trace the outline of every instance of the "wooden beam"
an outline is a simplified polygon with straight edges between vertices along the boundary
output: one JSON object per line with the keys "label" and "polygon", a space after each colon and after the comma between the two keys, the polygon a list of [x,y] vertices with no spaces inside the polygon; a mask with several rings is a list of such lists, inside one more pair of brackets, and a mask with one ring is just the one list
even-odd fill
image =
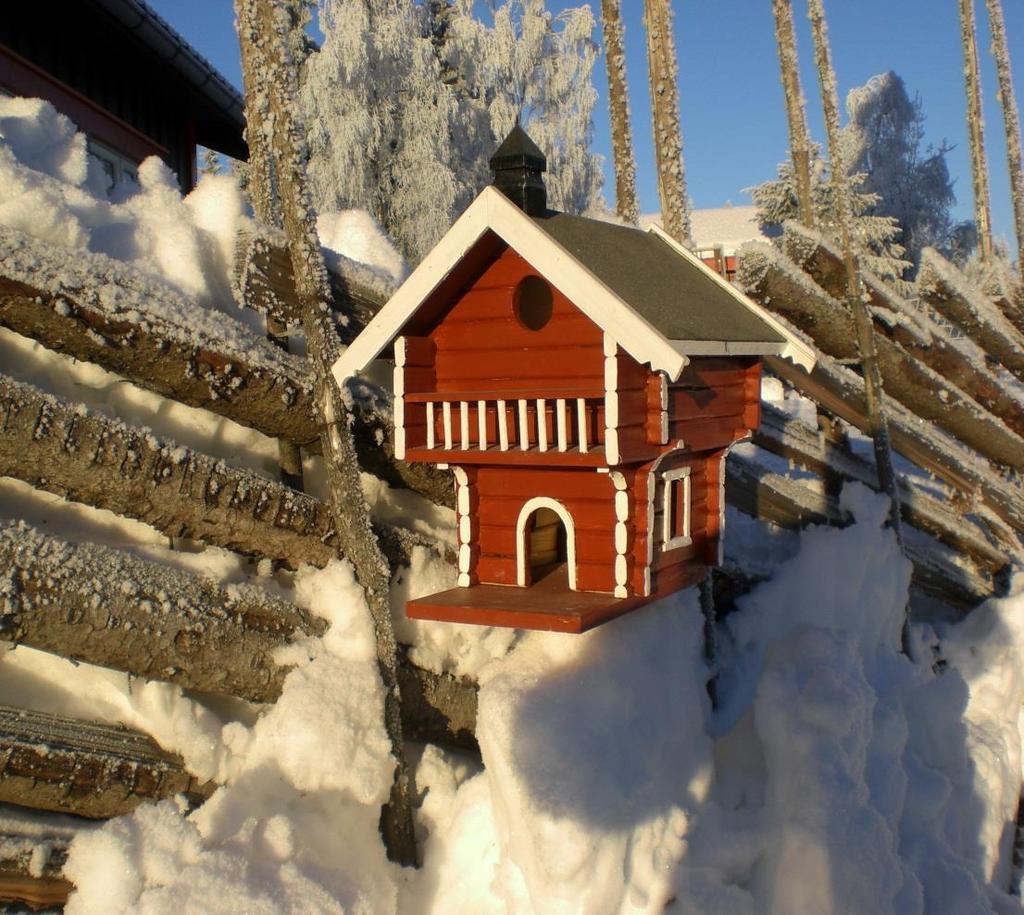
{"label": "wooden beam", "polygon": [[[1024,401],[985,364],[985,357],[970,344],[954,336],[917,305],[901,298],[873,275],[865,272],[863,278],[864,290],[873,309],[876,336],[886,338],[915,359],[937,372],[1002,420],[1018,435],[1024,435]],[[841,301],[845,293],[846,275],[842,259],[827,241],[794,223],[787,223],[783,249],[825,292]],[[1002,342],[1002,352],[1010,354],[1010,362],[1024,369],[1024,341],[993,305],[989,328],[997,318],[1004,335],[989,335],[989,342]],[[926,252],[919,278],[924,275],[930,287],[933,278],[956,270],[950,264],[944,272],[933,254],[930,260]],[[956,308],[950,301],[946,310],[957,326],[968,333],[971,320],[966,307]],[[940,288],[949,288],[949,282],[938,281]],[[832,350],[831,355],[843,357],[844,353]],[[976,314],[981,310],[975,305],[970,314]]]}
{"label": "wooden beam", "polygon": [[[902,403],[916,415],[942,428],[979,453],[997,463],[1016,470],[1024,470],[1024,439],[962,390],[922,363],[895,342],[879,333],[875,335],[878,361],[887,394]],[[748,244],[741,249],[738,261],[740,284],[752,297],[811,336],[821,350],[839,359],[856,358],[855,338],[852,318],[843,305],[802,274],[770,245]]]}
{"label": "wooden beam", "polygon": [[0,903],[20,904],[34,910],[64,906],[74,886],[61,875],[67,856],[69,839],[63,835],[39,837],[35,835],[20,835],[9,831],[0,832]]}
{"label": "wooden beam", "polygon": [[[1024,492],[1019,485],[995,469],[986,461],[948,435],[915,417],[910,411],[895,402],[890,407],[890,431],[894,449],[923,469],[934,473],[962,493],[969,500],[978,499],[1018,532],[1024,532]],[[868,429],[862,378],[820,352],[814,369],[811,374],[783,359],[769,357],[764,361],[771,372],[786,381],[799,392],[862,431]]]}
{"label": "wooden beam", "polygon": [[210,581],[103,546],[57,540],[21,522],[0,524],[0,638],[67,657],[197,689],[262,702],[277,698],[286,670],[273,661],[275,650],[295,639],[324,631],[324,622],[252,585],[220,586]]}
{"label": "wooden beam", "polygon": [[[201,407],[274,437],[318,448],[318,433],[311,417],[307,376],[288,361],[278,373],[246,366],[243,355],[225,348],[200,348],[175,342],[159,323],[139,324],[128,314],[112,320],[68,294],[50,294],[37,287],[0,276],[0,324],[63,354],[101,366],[142,387],[194,407]],[[379,404],[370,391],[365,400],[353,399],[353,434],[362,467],[393,485],[411,489],[440,504],[453,504],[451,475],[432,466],[408,464],[394,460],[390,414],[386,404]]]}
{"label": "wooden beam", "polygon": [[126,264],[93,253],[81,259],[63,258],[62,271],[51,274],[35,267],[53,262],[49,244],[0,226],[0,324],[55,351],[96,364],[145,388],[195,407],[201,407],[272,436],[306,444],[317,436],[312,418],[310,381],[300,362],[253,335],[227,316],[184,300],[165,285],[152,281]]}
{"label": "wooden beam", "polygon": [[[239,233],[236,243],[234,270],[237,297],[240,303],[287,326],[295,326],[301,323],[292,267],[283,232],[255,224],[251,229]],[[334,296],[334,304],[338,313],[336,323],[339,338],[346,344],[351,343],[373,316],[378,312],[393,290],[394,283],[372,268],[344,259],[339,270],[328,265],[328,276]]]}
{"label": "wooden beam", "polygon": [[[770,452],[786,458],[821,476],[830,488],[835,489],[845,480],[855,480],[878,491],[879,485],[873,463],[851,453],[849,449],[825,438],[818,429],[809,426],[801,420],[783,413],[769,403],[762,403],[761,424],[753,436],[754,443]],[[900,481],[900,494],[903,518],[907,523],[968,556],[981,566],[998,572],[1010,563],[1010,551],[992,542],[985,533],[946,500],[938,499],[904,479]],[[990,528],[995,528],[1003,541],[1016,541],[1012,532],[998,517],[979,508]]]}
{"label": "wooden beam", "polygon": [[195,539],[250,556],[271,558],[297,569],[303,562],[322,567],[337,555],[332,517],[325,505],[310,496],[153,435],[148,430],[135,428],[67,403],[0,374],[0,473],[66,498],[146,523],[170,537]]}
{"label": "wooden beam", "polygon": [[951,321],[957,327],[978,343],[988,356],[997,361],[1018,378],[1024,381],[1024,335],[1008,320],[1000,309],[980,289],[974,288],[958,269],[933,249],[925,248],[917,279],[917,290],[922,299]]}
{"label": "wooden beam", "polygon": [[0,802],[91,818],[107,818],[127,813],[143,802],[183,794],[199,800],[208,796],[216,786],[201,782],[186,771],[180,757],[162,750],[150,737],[127,728],[0,706]]}
{"label": "wooden beam", "polygon": [[[287,668],[277,666],[273,659],[276,650],[296,638],[322,633],[325,623],[253,586],[222,586],[105,546],[65,543],[21,523],[0,525],[0,637],[8,641],[147,678],[174,682],[188,688],[262,702],[277,699]],[[476,713],[476,687],[467,681],[424,670],[406,661],[399,671],[412,697],[402,708],[403,720],[411,735],[443,744],[471,747]]]}

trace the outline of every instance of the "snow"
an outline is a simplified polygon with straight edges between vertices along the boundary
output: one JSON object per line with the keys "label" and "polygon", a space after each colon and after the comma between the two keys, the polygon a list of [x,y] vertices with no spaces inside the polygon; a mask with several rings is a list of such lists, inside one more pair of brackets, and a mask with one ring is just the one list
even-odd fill
{"label": "snow", "polygon": [[[898,652],[910,569],[882,524],[886,501],[852,484],[841,499],[858,521],[845,529],[812,528],[770,549],[775,576],[749,593],[719,628],[720,655],[711,669],[702,658],[701,617],[695,591],[688,591],[581,637],[493,630],[473,642],[470,627],[417,628],[415,652],[479,678],[478,734],[483,764],[427,746],[418,764],[424,867],[405,872],[385,861],[376,822],[392,773],[368,610],[343,562],[295,576],[293,597],[332,624],[325,636],[290,648],[282,659],[298,663],[275,706],[212,707],[168,684],[151,684],[18,648],[0,659],[4,696],[34,695],[50,709],[127,721],[183,754],[189,769],[224,784],[207,803],[191,813],[172,801],[144,807],[73,840],[67,872],[78,885],[69,913],[201,911],[423,913],[657,913],[665,908],[690,914],[1011,912],[1009,848],[1020,780],[1021,653],[1024,646],[1024,582],[1017,580],[1011,597],[990,601],[957,625],[913,627],[914,659]],[[392,597],[396,607],[408,594],[446,585],[451,570],[422,551]],[[716,674],[719,708],[712,710],[705,685]]]}
{"label": "snow", "polygon": [[[320,213],[317,219],[317,230],[322,244],[326,249],[358,263],[375,265],[397,286],[406,276],[408,269],[402,257],[385,235],[371,215],[364,210],[346,210]],[[331,266],[329,254],[327,266]]]}
{"label": "snow", "polygon": [[[720,246],[725,256],[732,256],[740,246],[746,242],[764,240],[766,236],[759,223],[756,206],[727,204],[721,207],[691,210],[691,234],[694,250],[707,253]],[[661,221],[660,213],[642,214],[639,223],[642,229]]]}

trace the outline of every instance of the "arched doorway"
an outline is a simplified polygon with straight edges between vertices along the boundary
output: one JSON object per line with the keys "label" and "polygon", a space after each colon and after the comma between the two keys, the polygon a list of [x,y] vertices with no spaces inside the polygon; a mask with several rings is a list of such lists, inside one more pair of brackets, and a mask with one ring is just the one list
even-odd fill
{"label": "arched doorway", "polygon": [[535,585],[543,581],[547,586],[577,589],[575,561],[575,537],[572,519],[565,507],[554,499],[542,497],[529,500],[520,512],[517,527],[517,560],[518,584],[523,587]]}

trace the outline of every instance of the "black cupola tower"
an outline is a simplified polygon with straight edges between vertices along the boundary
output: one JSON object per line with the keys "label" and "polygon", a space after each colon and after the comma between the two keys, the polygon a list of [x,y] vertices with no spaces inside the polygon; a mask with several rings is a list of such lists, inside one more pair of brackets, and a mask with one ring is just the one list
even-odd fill
{"label": "black cupola tower", "polygon": [[546,169],[546,158],[542,152],[518,123],[517,123],[490,160],[490,166],[494,174],[494,185],[522,210],[531,216],[543,216],[547,209],[546,189],[542,176]]}

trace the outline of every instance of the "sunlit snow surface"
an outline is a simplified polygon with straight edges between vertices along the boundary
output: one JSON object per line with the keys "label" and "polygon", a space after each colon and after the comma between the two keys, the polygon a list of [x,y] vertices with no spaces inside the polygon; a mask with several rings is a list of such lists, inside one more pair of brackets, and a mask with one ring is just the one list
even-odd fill
{"label": "sunlit snow surface", "polygon": [[[882,524],[885,504],[859,486],[847,486],[842,499],[858,521],[847,528],[781,533],[730,512],[729,547],[771,573],[719,627],[714,668],[703,659],[702,621],[695,592],[685,592],[580,637],[404,621],[400,614],[406,598],[452,586],[452,569],[420,549],[392,587],[399,636],[420,666],[477,678],[481,683],[478,728],[483,763],[417,746],[423,869],[404,871],[387,862],[377,829],[392,773],[369,615],[346,563],[286,576],[222,550],[173,552],[155,530],[0,480],[0,519],[20,518],[72,542],[106,542],[222,582],[250,582],[290,597],[331,622],[326,636],[287,648],[281,660],[296,665],[274,706],[197,699],[170,684],[150,683],[21,648],[0,650],[0,696],[10,705],[126,723],[182,755],[190,771],[224,785],[193,813],[168,800],[77,835],[66,870],[77,886],[68,913],[350,913],[418,915],[633,915],[637,913],[820,915],[824,913],[923,915],[1020,911],[1019,901],[1005,894],[1013,878],[1011,850],[1021,773],[1019,716],[1024,688],[1024,580],[956,625],[911,628],[912,660],[899,652],[910,569]],[[50,242],[114,255],[205,307],[216,307],[226,241],[243,215],[227,178],[182,202],[158,165],[144,166],[142,201],[108,204],[91,197],[82,141],[45,106],[0,99],[0,223]],[[50,391],[266,473],[272,472],[273,443],[207,413],[181,408],[10,335],[0,339],[4,370]],[[453,514],[366,477],[363,485],[376,516],[450,543]],[[373,226],[360,241],[376,269],[402,276]],[[814,408],[769,386],[766,395],[796,416]],[[359,219],[343,226],[358,255]],[[706,687],[713,675],[719,704],[713,712]]]}

